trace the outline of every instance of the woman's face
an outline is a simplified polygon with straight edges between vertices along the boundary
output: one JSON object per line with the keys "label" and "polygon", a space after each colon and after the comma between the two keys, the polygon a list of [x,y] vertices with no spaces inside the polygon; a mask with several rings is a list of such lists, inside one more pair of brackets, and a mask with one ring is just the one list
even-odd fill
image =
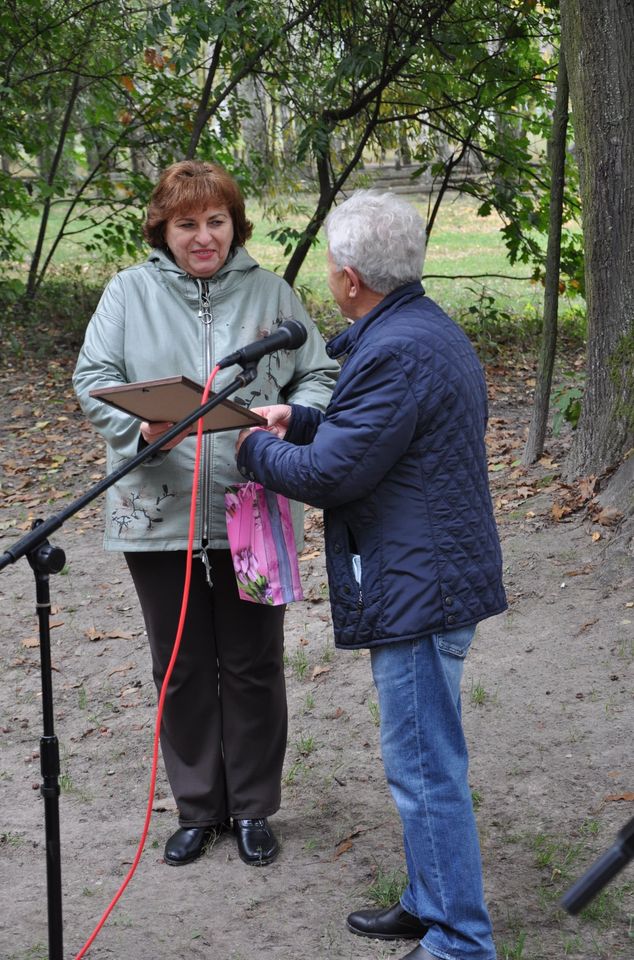
{"label": "woman's face", "polygon": [[213,276],[226,262],[231,246],[234,234],[233,223],[228,209],[224,206],[211,206],[205,210],[174,216],[167,221],[165,229],[166,243],[178,266],[194,277],[205,278]]}

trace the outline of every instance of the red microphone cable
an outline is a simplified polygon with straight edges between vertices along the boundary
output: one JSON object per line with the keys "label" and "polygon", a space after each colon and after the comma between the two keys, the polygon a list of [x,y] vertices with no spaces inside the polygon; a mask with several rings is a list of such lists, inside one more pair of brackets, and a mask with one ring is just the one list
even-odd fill
{"label": "red microphone cable", "polygon": [[[175,640],[169,664],[160,691],[155,724],[149,794],[142,834],[131,866],[125,878],[88,939],[74,960],[81,960],[96,938],[135,873],[145,845],[151,819],[156,782],[158,761],[159,739],[164,703],[170,678],[176,661],[183,633],[190,591],[198,482],[199,478],[203,425],[203,418],[198,418],[197,439],[192,485],[185,580],[179,621]],[[220,367],[216,365],[210,374],[202,396],[201,405],[206,403],[214,379]]]}

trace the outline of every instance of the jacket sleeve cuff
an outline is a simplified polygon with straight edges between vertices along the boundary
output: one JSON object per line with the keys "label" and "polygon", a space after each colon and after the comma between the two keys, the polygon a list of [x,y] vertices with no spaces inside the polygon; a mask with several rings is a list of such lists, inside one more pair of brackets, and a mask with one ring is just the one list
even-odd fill
{"label": "jacket sleeve cuff", "polygon": [[257,481],[257,478],[250,465],[254,460],[254,453],[257,443],[266,442],[275,442],[277,439],[268,434],[263,430],[256,430],[245,438],[240,447],[236,462],[239,473],[248,481]]}
{"label": "jacket sleeve cuff", "polygon": [[289,426],[284,439],[288,442],[298,445],[305,445],[312,442],[317,428],[325,416],[321,411],[314,408],[296,404],[291,404],[292,413]]}
{"label": "jacket sleeve cuff", "polygon": [[[162,464],[167,457],[170,451],[166,450],[158,450],[150,457],[144,461],[144,465],[151,466],[156,466]],[[136,452],[139,453],[149,445],[140,432]]]}

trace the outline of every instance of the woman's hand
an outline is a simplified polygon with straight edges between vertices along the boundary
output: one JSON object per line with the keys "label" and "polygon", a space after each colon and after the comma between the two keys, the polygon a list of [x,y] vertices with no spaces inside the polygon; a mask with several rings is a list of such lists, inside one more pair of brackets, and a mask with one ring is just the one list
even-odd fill
{"label": "woman's hand", "polygon": [[290,405],[280,404],[270,406],[251,408],[251,411],[267,419],[267,427],[262,427],[258,426],[251,428],[247,428],[240,431],[236,444],[235,453],[237,458],[240,448],[246,437],[255,430],[264,430],[274,435],[280,439],[284,438],[290,423],[292,411]]}
{"label": "woman's hand", "polygon": [[[174,422],[154,422],[150,423],[143,421],[140,428],[142,437],[148,445],[156,441],[172,427],[174,426]],[[189,429],[186,429],[166,444],[159,449],[164,450],[170,450],[184,440],[189,434]]]}

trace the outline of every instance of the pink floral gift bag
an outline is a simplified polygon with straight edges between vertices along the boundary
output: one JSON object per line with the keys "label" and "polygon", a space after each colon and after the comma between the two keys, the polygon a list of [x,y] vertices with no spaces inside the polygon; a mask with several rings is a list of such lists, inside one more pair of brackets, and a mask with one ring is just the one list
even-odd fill
{"label": "pink floral gift bag", "polygon": [[298,562],[289,502],[287,497],[271,492],[255,481],[228,487],[225,494],[227,533],[235,571],[240,598],[250,602],[277,605],[303,599]]}

